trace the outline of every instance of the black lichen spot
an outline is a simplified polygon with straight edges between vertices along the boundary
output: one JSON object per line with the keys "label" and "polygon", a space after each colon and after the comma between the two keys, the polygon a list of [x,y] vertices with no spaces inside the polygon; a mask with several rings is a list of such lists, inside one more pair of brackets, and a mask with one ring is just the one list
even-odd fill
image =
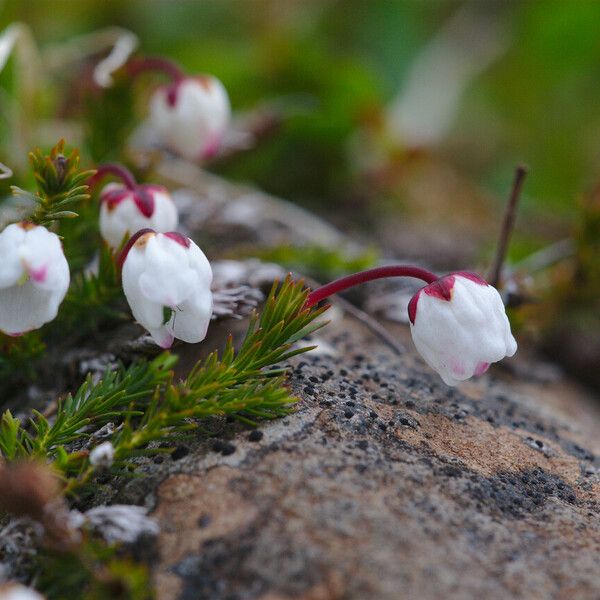
{"label": "black lichen spot", "polygon": [[213,451],[218,452],[225,456],[233,454],[237,448],[233,444],[219,440],[215,440],[212,445]]}
{"label": "black lichen spot", "polygon": [[478,478],[467,487],[472,498],[480,503],[483,509],[487,508],[493,511],[500,511],[503,515],[515,518],[520,518],[543,507],[549,497],[556,497],[565,502],[573,505],[576,501],[576,497],[572,488],[559,477],[538,467],[521,473],[500,473],[488,478]]}
{"label": "black lichen spot", "polygon": [[259,430],[254,430],[250,432],[248,436],[248,440],[252,442],[258,442],[262,440],[263,436],[263,432]]}
{"label": "black lichen spot", "polygon": [[183,458],[189,454],[189,449],[186,447],[181,445],[176,447],[174,451],[171,454],[172,459],[175,460],[179,460]]}
{"label": "black lichen spot", "polygon": [[419,421],[409,415],[404,415],[399,418],[399,421],[402,426],[409,427],[415,429],[416,429],[421,426],[420,425]]}
{"label": "black lichen spot", "polygon": [[208,526],[211,521],[211,517],[207,514],[203,514],[198,518],[197,523],[198,527],[200,528],[204,528]]}
{"label": "black lichen spot", "polygon": [[445,465],[440,469],[440,473],[448,477],[460,477],[463,473],[464,470],[457,466],[451,465]]}
{"label": "black lichen spot", "polygon": [[357,442],[357,447],[362,450],[366,450],[368,447],[368,442],[365,440],[361,440]]}

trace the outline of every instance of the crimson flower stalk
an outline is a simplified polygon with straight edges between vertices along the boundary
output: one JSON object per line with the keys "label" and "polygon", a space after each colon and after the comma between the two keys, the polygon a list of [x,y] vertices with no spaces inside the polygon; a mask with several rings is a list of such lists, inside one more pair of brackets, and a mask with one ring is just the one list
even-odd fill
{"label": "crimson flower stalk", "polygon": [[306,307],[311,307],[329,296],[363,283],[378,279],[392,277],[410,277],[420,279],[429,284],[439,279],[436,275],[424,269],[418,267],[402,265],[380,267],[357,273],[341,278],[323,286],[313,291],[307,296]]}
{"label": "crimson flower stalk", "polygon": [[135,77],[144,72],[154,71],[161,72],[170,78],[175,83],[181,81],[186,78],[184,73],[177,64],[163,57],[143,57],[131,60],[127,65],[127,72],[131,77]]}
{"label": "crimson flower stalk", "polygon": [[491,364],[515,353],[517,348],[501,298],[497,290],[476,274],[468,272],[455,272],[439,278],[431,272],[417,267],[400,265],[376,268],[344,277],[315,290],[308,295],[305,306],[310,307],[329,296],[359,284],[381,278],[405,276],[421,279],[427,284],[417,292],[409,302],[408,313],[412,337],[417,349],[428,365],[438,372],[447,385],[455,385],[461,381],[483,374]]}

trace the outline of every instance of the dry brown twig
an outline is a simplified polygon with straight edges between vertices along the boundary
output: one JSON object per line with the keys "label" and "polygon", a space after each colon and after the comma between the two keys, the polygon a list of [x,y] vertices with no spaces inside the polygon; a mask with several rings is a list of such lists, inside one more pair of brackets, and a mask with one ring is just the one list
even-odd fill
{"label": "dry brown twig", "polygon": [[497,246],[495,259],[489,273],[488,280],[491,285],[497,288],[501,281],[502,270],[508,248],[516,217],[517,208],[525,178],[528,172],[528,166],[521,164],[516,168],[510,195],[505,211],[499,238]]}

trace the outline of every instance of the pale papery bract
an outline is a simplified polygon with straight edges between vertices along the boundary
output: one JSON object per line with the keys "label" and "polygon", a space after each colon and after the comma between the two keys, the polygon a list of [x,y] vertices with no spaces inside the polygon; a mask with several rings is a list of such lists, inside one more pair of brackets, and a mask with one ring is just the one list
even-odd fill
{"label": "pale papery bract", "polygon": [[109,468],[113,464],[115,452],[115,449],[113,445],[110,441],[106,441],[94,447],[90,452],[89,457],[90,464],[95,467],[100,467]]}
{"label": "pale papery bract", "polygon": [[175,153],[191,161],[198,161],[210,158],[218,152],[230,121],[231,109],[227,93],[222,83],[213,76],[204,75],[195,77],[188,77],[166,86],[159,87],[154,93],[150,102],[150,123],[164,146]]}
{"label": "pale papery bract", "polygon": [[10,335],[19,335],[38,328],[55,318],[60,304],[66,295],[70,281],[69,267],[63,251],[61,242],[57,235],[49,231],[45,227],[23,222],[9,225],[0,234],[0,319],[0,330]]}
{"label": "pale papery bract", "polygon": [[100,230],[102,237],[111,248],[117,249],[124,238],[132,235],[141,229],[150,228],[158,232],[166,232],[174,230],[178,224],[178,211],[168,191],[163,186],[147,185],[139,185],[134,191],[122,185],[111,183],[104,188],[100,196],[101,203],[100,212]]}
{"label": "pale papery bract", "polygon": [[163,348],[169,348],[175,338],[191,343],[199,342],[205,337],[212,313],[213,297],[211,289],[212,273],[209,261],[197,245],[182,234],[145,232],[129,248],[123,261],[122,274],[123,289],[135,319],[146,328],[156,343]]}
{"label": "pale papery bract", "polygon": [[439,373],[446,384],[452,386],[475,375],[480,375],[488,369],[489,365],[515,353],[518,346],[512,334],[504,305],[498,291],[483,280],[468,273],[453,273],[421,289],[411,301],[409,308],[411,331],[416,348],[429,366]]}

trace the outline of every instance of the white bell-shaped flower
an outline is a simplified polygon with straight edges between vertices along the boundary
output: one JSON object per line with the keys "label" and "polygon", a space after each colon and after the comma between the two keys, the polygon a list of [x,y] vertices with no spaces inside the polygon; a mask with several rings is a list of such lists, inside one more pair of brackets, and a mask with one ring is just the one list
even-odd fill
{"label": "white bell-shaped flower", "polygon": [[188,238],[176,232],[158,233],[151,230],[141,230],[130,239],[121,256],[123,289],[135,319],[148,330],[155,342],[164,349],[170,347],[175,337],[191,344],[198,342],[205,338],[212,313],[213,299],[211,290],[212,272],[208,259],[196,244]]}
{"label": "white bell-shaped flower", "polygon": [[111,248],[118,248],[125,237],[131,235],[144,228],[150,228],[160,232],[166,232],[174,230],[178,223],[178,213],[169,193],[166,188],[156,185],[137,185],[132,189],[121,184],[111,183],[104,188],[100,196],[100,231],[103,238]]}
{"label": "white bell-shaped flower", "polygon": [[43,596],[33,589],[16,582],[9,582],[0,584],[0,600],[45,600],[44,596]]}
{"label": "white bell-shaped flower", "polygon": [[170,85],[159,87],[153,94],[150,104],[150,122],[163,145],[175,153],[191,161],[205,160],[215,155],[218,151],[230,122],[231,110],[229,99],[226,90],[220,81],[213,76],[203,75],[195,77],[186,77]]}
{"label": "white bell-shaped flower", "polygon": [[517,349],[517,344],[512,334],[503,302],[497,290],[475,274],[464,272],[457,272],[446,276],[422,288],[409,302],[409,315],[412,336],[417,349],[429,366],[438,372],[446,384],[452,386],[475,375],[480,375],[488,369],[489,365],[515,353]]}
{"label": "white bell-shaped flower", "polygon": [[69,269],[59,237],[42,226],[22,222],[7,226],[0,234],[0,330],[10,335],[19,335],[38,328],[55,318],[60,304],[66,295],[70,281]]}

